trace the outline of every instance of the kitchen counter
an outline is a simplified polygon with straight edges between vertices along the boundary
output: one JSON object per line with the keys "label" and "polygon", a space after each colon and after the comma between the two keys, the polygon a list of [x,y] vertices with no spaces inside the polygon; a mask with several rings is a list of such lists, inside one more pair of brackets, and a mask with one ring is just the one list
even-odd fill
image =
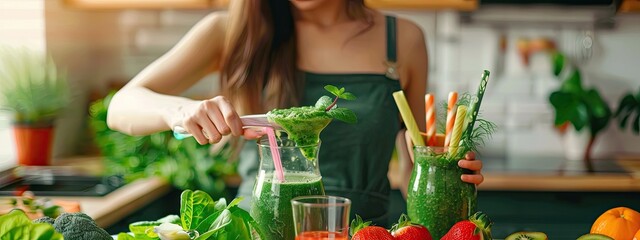
{"label": "kitchen counter", "polygon": [[105,228],[117,222],[123,218],[161,197],[170,191],[170,185],[162,179],[158,178],[150,178],[135,181],[124,186],[102,197],[49,197],[50,199],[55,200],[76,201],[80,203],[82,211],[93,218],[100,227]]}
{"label": "kitchen counter", "polygon": [[[580,166],[579,162],[570,162],[553,159],[521,159],[521,161],[488,159],[483,161],[485,165],[483,172],[486,180],[477,188],[481,191],[562,192],[640,192],[640,161],[633,159],[621,159],[614,161],[604,161],[596,162],[596,173],[588,173],[577,167],[570,167],[571,163]],[[150,178],[135,181],[119,188],[103,197],[47,197],[56,200],[76,201],[80,203],[82,211],[94,218],[99,226],[108,227],[168,193],[171,189],[170,184],[159,178]],[[98,173],[102,171],[101,157],[85,157],[58,161],[57,164],[67,166],[74,166],[88,172]],[[390,174],[398,171],[397,161],[391,161],[389,177],[393,188],[398,189],[400,174]],[[229,185],[237,185],[237,182]]]}
{"label": "kitchen counter", "polygon": [[[163,196],[171,190],[170,184],[161,178],[150,178],[138,180],[120,187],[104,196],[98,197],[56,196],[51,197],[47,196],[41,198],[47,198],[56,201],[56,200],[78,202],[80,205],[81,211],[92,217],[100,227],[105,228],[117,222]],[[102,157],[82,157],[57,161],[55,166],[71,166],[76,169],[97,175],[102,172]]]}

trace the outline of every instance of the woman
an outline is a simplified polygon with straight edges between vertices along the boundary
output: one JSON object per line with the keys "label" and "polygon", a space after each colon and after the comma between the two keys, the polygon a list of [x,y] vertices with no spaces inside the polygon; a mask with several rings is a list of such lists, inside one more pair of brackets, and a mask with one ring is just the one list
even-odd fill
{"label": "woman", "polygon": [[[401,127],[398,110],[392,97],[393,91],[404,90],[414,114],[419,122],[424,122],[423,97],[426,89],[427,69],[427,56],[424,35],[418,26],[406,20],[385,16],[364,6],[363,0],[247,0],[232,2],[229,14],[215,12],[203,19],[171,50],[144,70],[114,96],[109,109],[108,123],[111,128],[133,135],[141,135],[170,129],[176,125],[183,125],[200,144],[217,143],[225,135],[242,136],[248,139],[257,139],[263,134],[252,130],[243,130],[239,115],[263,113],[271,109],[302,105],[313,105],[319,97],[326,94],[322,86],[329,84],[344,87],[359,98],[340,106],[351,108],[360,120],[356,125],[348,125],[334,120],[321,134],[320,167],[327,194],[349,197],[353,202],[353,212],[380,225],[385,225],[390,187],[386,176],[396,137]],[[198,101],[176,96],[194,84],[204,76],[215,71],[220,72],[222,94],[207,100]],[[238,194],[249,198],[258,166],[256,144],[245,144],[240,160],[239,172],[244,179]],[[481,161],[461,160],[458,165],[478,173],[462,176],[463,181],[478,184],[482,182]]]}

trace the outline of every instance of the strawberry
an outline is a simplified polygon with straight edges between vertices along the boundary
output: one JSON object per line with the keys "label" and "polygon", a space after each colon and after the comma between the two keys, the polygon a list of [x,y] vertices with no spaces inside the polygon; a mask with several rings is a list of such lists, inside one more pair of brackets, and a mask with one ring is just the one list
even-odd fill
{"label": "strawberry", "polygon": [[481,212],[477,212],[467,220],[460,221],[453,226],[441,240],[490,240],[492,239],[490,230],[492,223],[488,216]]}
{"label": "strawberry", "polygon": [[351,224],[351,228],[350,232],[352,236],[351,240],[394,240],[394,238],[385,228],[377,226],[370,226],[371,222],[363,222],[360,216],[356,215],[356,219],[353,220]]}
{"label": "strawberry", "polygon": [[396,240],[432,240],[432,237],[430,233],[427,228],[421,225],[412,223],[404,213],[400,218],[398,223],[393,226],[391,230],[391,234],[395,237]]}

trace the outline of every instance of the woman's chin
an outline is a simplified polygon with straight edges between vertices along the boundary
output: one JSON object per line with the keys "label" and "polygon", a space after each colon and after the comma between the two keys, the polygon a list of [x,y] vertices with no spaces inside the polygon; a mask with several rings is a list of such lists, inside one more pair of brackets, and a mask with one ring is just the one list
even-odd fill
{"label": "woman's chin", "polygon": [[290,0],[291,3],[297,10],[302,11],[307,11],[316,9],[320,7],[328,1],[336,1],[334,0]]}

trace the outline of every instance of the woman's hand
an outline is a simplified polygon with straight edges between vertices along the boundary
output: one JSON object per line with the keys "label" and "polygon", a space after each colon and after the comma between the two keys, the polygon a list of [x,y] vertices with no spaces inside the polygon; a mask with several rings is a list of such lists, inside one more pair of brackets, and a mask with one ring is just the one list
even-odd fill
{"label": "woman's hand", "polygon": [[181,120],[183,128],[193,135],[199,144],[212,144],[220,142],[223,136],[229,135],[238,136],[243,136],[249,139],[256,139],[263,135],[259,129],[243,129],[243,125],[238,114],[232,105],[225,97],[218,96],[211,99],[201,101],[196,103],[192,106],[187,108],[186,112]]}
{"label": "woman's hand", "polygon": [[[478,185],[482,183],[484,179],[483,175],[481,174],[481,170],[483,165],[481,160],[475,159],[475,153],[469,152],[465,155],[465,159],[458,160],[458,166],[465,169],[471,170],[474,174],[463,174],[460,179],[465,182],[474,184]],[[405,130],[405,137],[407,152],[401,154],[405,155],[410,157],[412,164],[414,161],[413,150],[413,146],[414,146],[409,133]],[[444,136],[436,135],[436,143],[444,143]]]}
{"label": "woman's hand", "polygon": [[475,159],[475,153],[469,152],[465,155],[465,159],[459,160],[458,165],[459,167],[473,171],[473,174],[464,174],[460,177],[462,181],[478,185],[482,183],[484,179],[483,175],[481,173],[482,166],[482,161]]}

